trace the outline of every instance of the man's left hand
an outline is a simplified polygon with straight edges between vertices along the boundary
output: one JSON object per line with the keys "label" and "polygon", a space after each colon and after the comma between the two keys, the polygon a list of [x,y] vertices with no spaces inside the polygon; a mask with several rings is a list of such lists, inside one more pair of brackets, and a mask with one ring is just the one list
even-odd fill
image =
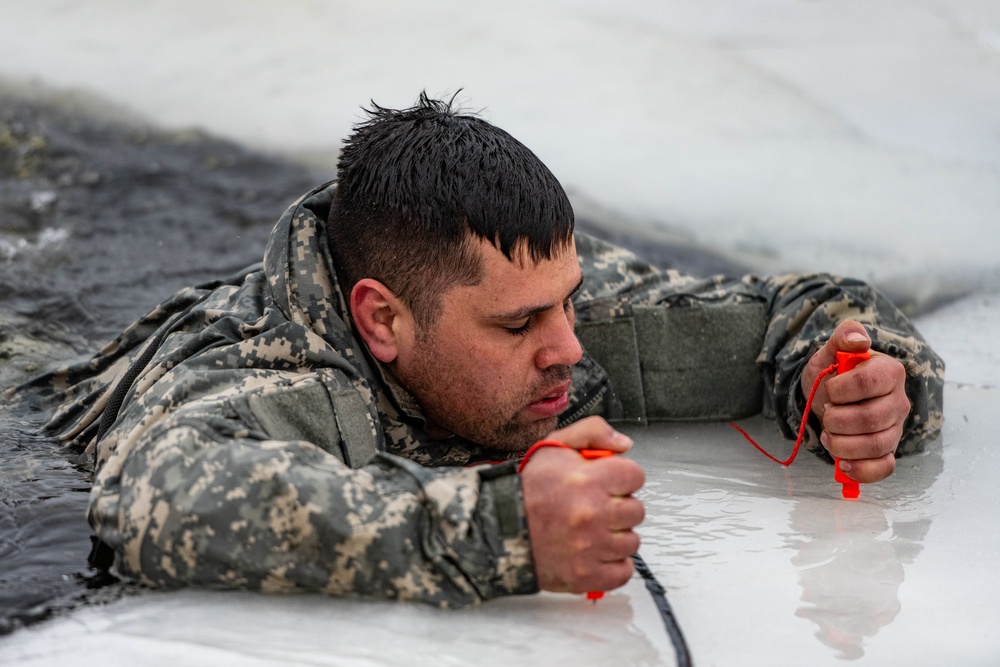
{"label": "man's left hand", "polygon": [[[859,364],[849,372],[824,378],[817,391],[811,409],[822,423],[821,443],[832,455],[841,458],[840,467],[850,478],[863,483],[877,482],[890,476],[895,468],[895,456],[911,406],[905,392],[906,370],[896,358],[872,351],[870,359]],[[838,326],[830,340],[808,362],[801,379],[804,395],[808,395],[816,378],[823,369],[836,362],[836,351],[863,352],[870,348],[871,341],[864,327],[856,321],[845,321]]]}

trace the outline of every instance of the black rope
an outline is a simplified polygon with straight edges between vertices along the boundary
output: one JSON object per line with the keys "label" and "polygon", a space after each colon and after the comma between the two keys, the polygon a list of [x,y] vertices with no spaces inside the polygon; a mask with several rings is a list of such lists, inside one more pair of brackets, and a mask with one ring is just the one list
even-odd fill
{"label": "black rope", "polygon": [[[160,331],[147,345],[146,349],[142,353],[129,367],[113,391],[108,403],[102,413],[95,442],[100,441],[118,418],[121,407],[128,392],[139,375],[146,367],[161,346],[172,327],[180,319],[181,313],[176,315],[163,326]],[[92,548],[87,560],[90,566],[104,572],[109,571],[114,562],[115,550],[95,536],[92,536]]]}
{"label": "black rope", "polygon": [[176,322],[183,313],[180,313],[163,325],[160,331],[148,344],[146,348],[142,353],[130,366],[115,388],[102,414],[96,439],[98,443],[118,418],[121,407],[128,392],[139,375],[144,370],[160,347]]}
{"label": "black rope", "polygon": [[667,599],[665,590],[640,555],[637,553],[631,556],[636,570],[643,578],[647,589],[650,593],[659,611],[667,632],[673,644],[677,659],[677,666],[682,667],[691,667],[693,664],[687,644],[671,607]]}

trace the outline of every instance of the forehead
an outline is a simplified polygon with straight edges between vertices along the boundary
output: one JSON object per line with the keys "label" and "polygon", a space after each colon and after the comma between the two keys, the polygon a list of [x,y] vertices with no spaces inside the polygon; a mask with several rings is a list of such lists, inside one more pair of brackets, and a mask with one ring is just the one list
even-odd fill
{"label": "forehead", "polygon": [[511,261],[489,242],[479,241],[477,250],[482,264],[482,278],[477,284],[457,286],[445,296],[461,300],[468,300],[488,310],[511,310],[530,304],[544,305],[560,303],[572,293],[580,281],[582,274],[577,259],[575,244],[572,240],[559,247],[550,259],[534,262],[523,247],[518,246]]}

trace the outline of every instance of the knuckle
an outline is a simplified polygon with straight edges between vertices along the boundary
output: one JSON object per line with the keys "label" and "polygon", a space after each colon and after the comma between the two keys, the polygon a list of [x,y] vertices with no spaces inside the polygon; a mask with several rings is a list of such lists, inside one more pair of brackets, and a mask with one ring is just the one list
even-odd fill
{"label": "knuckle", "polygon": [[912,408],[912,404],[908,396],[904,393],[900,391],[900,396],[897,409],[899,414],[905,417],[909,415]]}
{"label": "knuckle", "polygon": [[572,580],[578,582],[587,578],[591,573],[592,569],[587,562],[579,561],[574,561],[570,568],[570,575]]}
{"label": "knuckle", "polygon": [[[595,546],[594,542],[588,534],[581,534],[575,536],[570,542],[571,553],[582,555],[587,554],[593,550]],[[579,565],[583,566],[582,560]]]}
{"label": "knuckle", "polygon": [[893,474],[895,467],[895,460],[893,456],[888,456],[875,461],[871,461],[863,468],[860,481],[870,483],[882,481]]}
{"label": "knuckle", "polygon": [[637,525],[643,522],[645,518],[645,507],[641,501],[635,500],[635,504],[637,507],[634,512],[635,514],[635,523],[632,525]]}
{"label": "knuckle", "polygon": [[880,383],[880,379],[876,373],[870,372],[858,372],[854,378],[854,382],[855,386],[862,396],[868,397],[873,395],[877,392]]}
{"label": "knuckle", "polygon": [[901,423],[888,430],[887,441],[885,451],[894,455],[896,452],[903,436],[903,426]]}
{"label": "knuckle", "polygon": [[576,529],[582,529],[590,527],[594,524],[596,517],[596,511],[592,508],[586,505],[580,505],[574,507],[569,514],[568,521],[569,526]]}
{"label": "knuckle", "polygon": [[893,469],[895,465],[893,454],[898,444],[899,436],[894,428],[866,437],[863,443],[856,451],[856,455],[861,459],[865,459],[874,463],[881,467],[889,464],[884,462],[890,462]]}
{"label": "knuckle", "polygon": [[886,473],[886,477],[890,476],[894,472],[896,465],[896,460],[894,456],[887,458]]}
{"label": "knuckle", "polygon": [[630,482],[629,486],[634,490],[637,490],[645,484],[646,479],[645,472],[640,465],[633,461],[628,461],[630,465],[629,467],[630,471]]}
{"label": "knuckle", "polygon": [[856,451],[859,458],[872,460],[880,458],[893,449],[892,436],[891,430],[868,434],[861,440]]}
{"label": "knuckle", "polygon": [[882,441],[879,433],[865,438],[862,446],[858,448],[858,453],[862,459],[875,459],[881,456],[885,453],[883,448]]}
{"label": "knuckle", "polygon": [[623,564],[620,574],[615,579],[615,587],[627,584],[633,573],[633,565],[631,559],[626,559]]}
{"label": "knuckle", "polygon": [[883,411],[875,406],[867,406],[859,410],[858,413],[855,426],[859,433],[868,434],[877,432],[881,430],[884,417]]}
{"label": "knuckle", "polygon": [[638,551],[641,545],[641,539],[639,535],[633,531],[629,531],[626,535],[625,544],[625,556],[630,556]]}

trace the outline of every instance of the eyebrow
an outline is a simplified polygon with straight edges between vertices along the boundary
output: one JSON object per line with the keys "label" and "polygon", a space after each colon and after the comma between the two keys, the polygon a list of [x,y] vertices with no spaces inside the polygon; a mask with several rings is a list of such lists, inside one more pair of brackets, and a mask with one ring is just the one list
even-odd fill
{"label": "eyebrow", "polygon": [[[544,304],[540,305],[531,305],[522,307],[510,312],[489,316],[488,319],[501,321],[508,320],[516,320],[525,319],[553,308],[557,304]],[[570,299],[581,289],[584,281],[583,276],[563,301]]]}

